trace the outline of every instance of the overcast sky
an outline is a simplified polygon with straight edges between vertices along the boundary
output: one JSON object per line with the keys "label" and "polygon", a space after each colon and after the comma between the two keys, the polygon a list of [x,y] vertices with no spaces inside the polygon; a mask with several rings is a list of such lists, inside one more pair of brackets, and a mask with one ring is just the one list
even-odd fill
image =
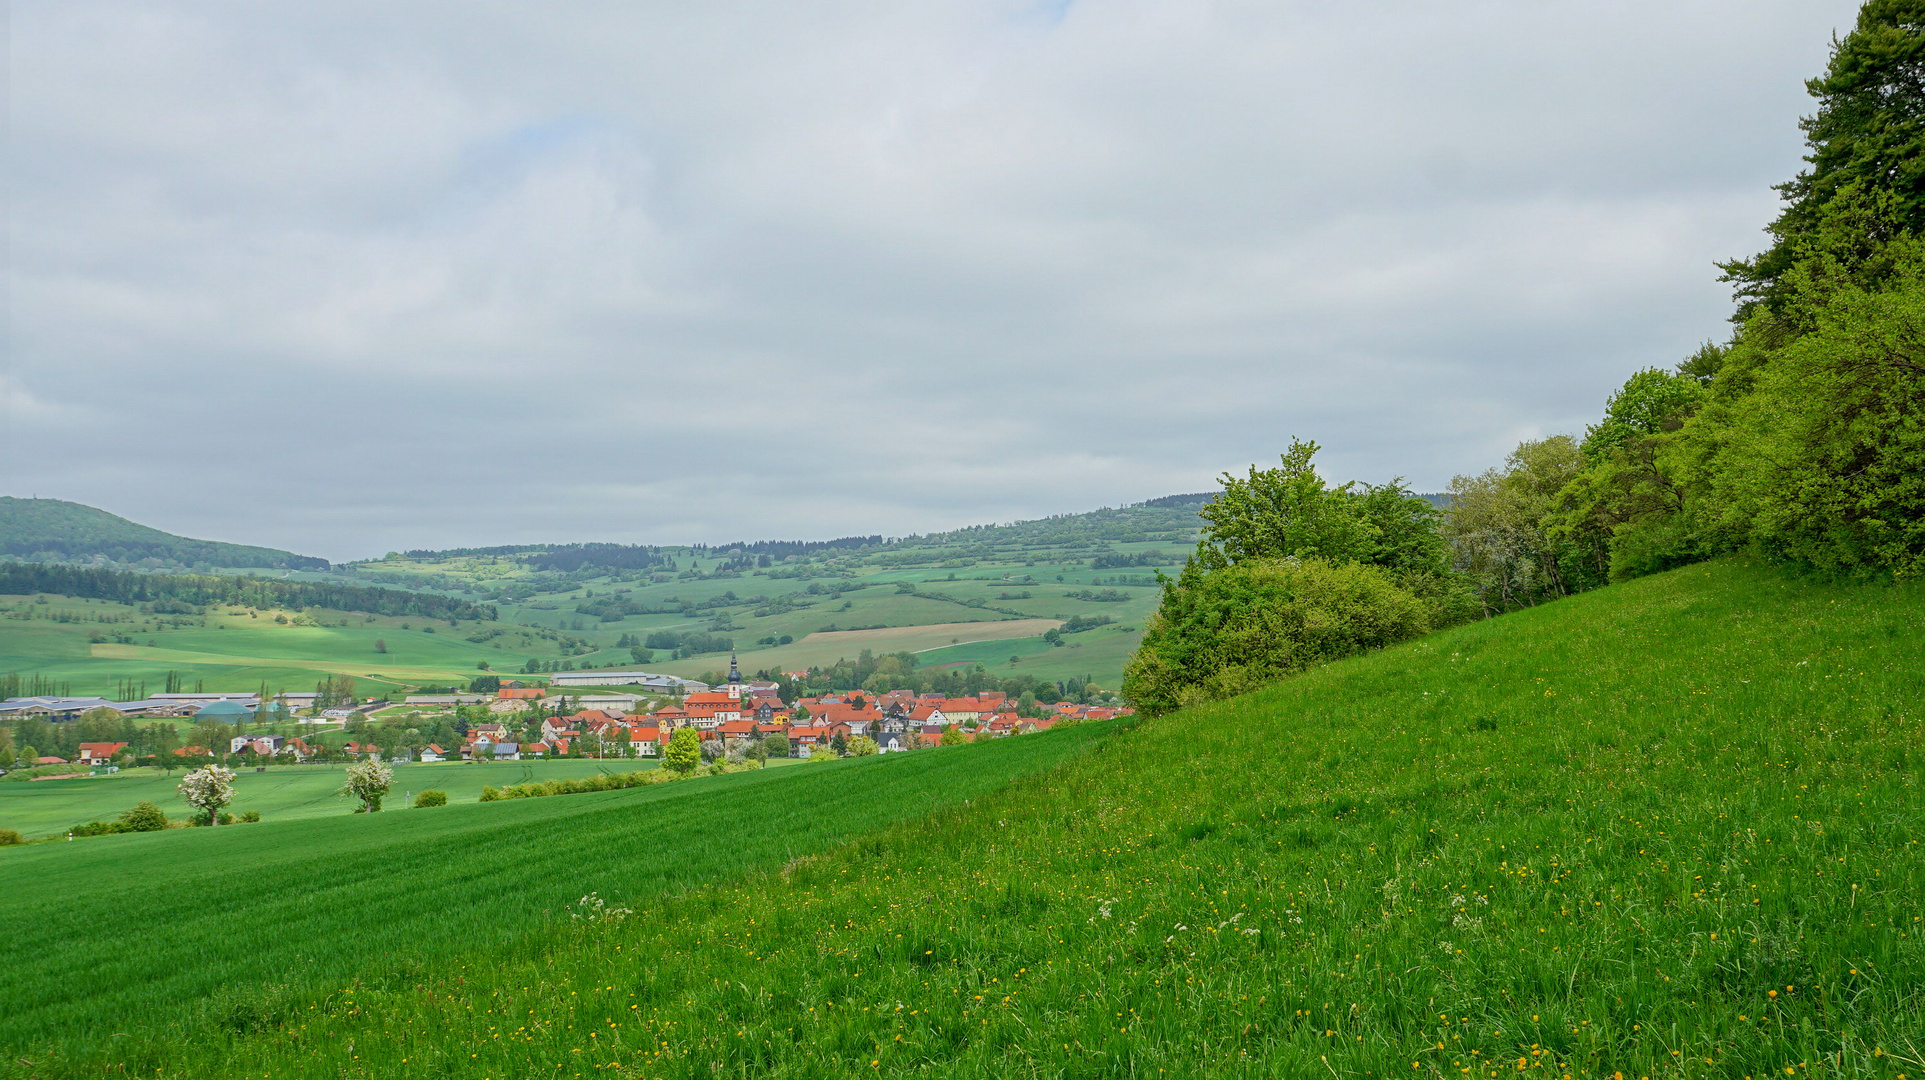
{"label": "overcast sky", "polygon": [[920,532],[1209,490],[1219,471],[1272,462],[1293,435],[1318,441],[1329,479],[1405,477],[1422,491],[1495,464],[1522,438],[1582,430],[1626,376],[1726,335],[1730,300],[1712,262],[1760,249],[1779,183],[1798,170],[1804,87],[1858,7],[1842,0],[1386,1],[920,0],[916,3],[526,2],[11,0],[9,176],[10,339],[0,381],[4,493],[73,499],[172,531],[347,559],[408,547],[586,540],[676,542]]}

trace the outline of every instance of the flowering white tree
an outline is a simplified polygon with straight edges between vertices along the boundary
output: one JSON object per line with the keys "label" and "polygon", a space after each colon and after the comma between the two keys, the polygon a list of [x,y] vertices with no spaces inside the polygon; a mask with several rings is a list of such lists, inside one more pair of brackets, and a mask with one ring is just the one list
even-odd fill
{"label": "flowering white tree", "polygon": [[345,780],[338,794],[350,795],[360,799],[364,805],[358,812],[379,812],[383,798],[391,787],[393,770],[380,762],[370,760],[355,763],[348,766]]}
{"label": "flowering white tree", "polygon": [[220,812],[233,798],[234,771],[219,765],[210,765],[187,772],[177,790],[188,804],[206,813],[209,825],[218,825]]}

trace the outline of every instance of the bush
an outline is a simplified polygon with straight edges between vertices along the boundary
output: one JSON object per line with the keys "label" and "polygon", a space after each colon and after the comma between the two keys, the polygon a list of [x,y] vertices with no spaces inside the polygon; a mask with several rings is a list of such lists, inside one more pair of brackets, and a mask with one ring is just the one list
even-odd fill
{"label": "bush", "polygon": [[1334,565],[1319,559],[1259,559],[1200,574],[1186,574],[1186,580],[1169,588],[1157,613],[1149,621],[1141,647],[1126,669],[1123,692],[1135,706],[1154,716],[1188,704],[1235,696],[1276,678],[1323,662],[1419,636],[1432,628],[1431,606],[1397,585],[1388,571],[1364,564]]}
{"label": "bush", "polygon": [[120,822],[110,822],[95,821],[74,827],[67,831],[71,836],[78,837],[100,836],[132,831]]}
{"label": "bush", "polygon": [[165,830],[168,826],[168,819],[162,810],[152,801],[143,801],[120,814],[120,821],[130,831],[140,832]]}
{"label": "bush", "polygon": [[251,810],[241,814],[239,820],[244,823],[257,823],[261,821],[261,816],[259,812]]}
{"label": "bush", "polygon": [[0,846],[18,845],[26,842],[19,831],[11,829],[0,829]]}
{"label": "bush", "polygon": [[504,797],[501,790],[491,785],[485,785],[478,800],[483,802],[500,800]]}
{"label": "bush", "polygon": [[444,791],[434,790],[420,792],[415,798],[413,804],[414,808],[421,808],[443,806],[447,804],[447,796]]}

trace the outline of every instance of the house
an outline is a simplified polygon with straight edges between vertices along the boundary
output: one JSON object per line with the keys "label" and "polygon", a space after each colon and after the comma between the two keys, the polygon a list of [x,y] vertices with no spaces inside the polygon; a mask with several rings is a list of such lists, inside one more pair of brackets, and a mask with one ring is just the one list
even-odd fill
{"label": "house", "polygon": [[523,758],[534,757],[545,757],[550,753],[552,748],[544,740],[521,744],[521,754]]}
{"label": "house", "polygon": [[230,739],[230,753],[235,754],[250,752],[263,756],[271,756],[278,753],[284,739],[280,736],[236,736]]}
{"label": "house", "polygon": [[627,736],[631,747],[636,756],[649,757],[657,756],[663,736],[662,729],[655,727],[632,727],[627,730]]}
{"label": "house", "polygon": [[420,761],[424,763],[438,762],[444,759],[446,752],[436,744],[427,744],[420,753]]}
{"label": "house", "polygon": [[933,725],[940,728],[950,722],[949,718],[937,704],[924,703],[917,706],[909,715],[910,721],[915,724],[925,726]]}
{"label": "house", "polygon": [[950,722],[961,722],[980,719],[985,713],[994,711],[996,706],[1003,700],[1003,694],[997,693],[992,700],[985,700],[981,697],[971,698],[951,698],[941,701],[938,707]]}
{"label": "house", "polygon": [[831,738],[828,728],[813,726],[796,726],[789,729],[787,733],[790,743],[792,756],[805,757],[810,749],[818,745],[827,745]]}
{"label": "house", "polygon": [[35,765],[44,765],[67,764],[66,760],[62,758],[54,756],[40,756],[35,759]]}
{"label": "house", "polygon": [[499,723],[482,723],[471,728],[469,734],[472,738],[493,741],[504,741],[509,735],[507,727]]}
{"label": "house", "polygon": [[908,736],[900,731],[885,731],[878,732],[874,737],[881,753],[904,752],[910,748],[908,744]]}
{"label": "house", "polygon": [[306,743],[303,739],[297,737],[286,740],[281,749],[281,754],[290,755],[298,762],[313,756],[316,752],[315,748]]}
{"label": "house", "polygon": [[504,742],[492,744],[492,752],[495,760],[520,760],[520,747],[518,743]]}
{"label": "house", "polygon": [[497,690],[496,697],[498,701],[539,701],[547,695],[545,689],[538,687],[525,688],[515,687],[505,687]]}
{"label": "house", "polygon": [[199,746],[184,746],[173,751],[174,755],[185,758],[212,757],[211,753],[207,748]]}
{"label": "house", "polygon": [[714,718],[717,723],[737,720],[741,720],[742,704],[739,699],[725,692],[690,693],[684,700],[683,706],[693,717],[705,713]]}
{"label": "house", "polygon": [[720,736],[726,740],[745,740],[751,738],[757,727],[756,722],[752,720],[735,720],[722,723],[715,729]]}
{"label": "house", "polygon": [[83,764],[90,764],[108,761],[129,744],[122,742],[84,742],[79,744],[78,761]]}

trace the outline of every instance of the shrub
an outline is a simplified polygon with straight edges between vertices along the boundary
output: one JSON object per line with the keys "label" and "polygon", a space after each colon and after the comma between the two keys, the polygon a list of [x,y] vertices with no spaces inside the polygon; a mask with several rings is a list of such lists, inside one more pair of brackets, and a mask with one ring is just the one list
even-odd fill
{"label": "shrub", "polygon": [[130,831],[140,832],[165,830],[168,826],[168,819],[162,810],[152,801],[142,801],[120,814],[120,821]]}
{"label": "shrub", "polygon": [[504,797],[501,790],[491,785],[485,785],[478,800],[483,802],[500,800]]}
{"label": "shrub", "polygon": [[72,837],[86,837],[106,835],[132,831],[120,822],[110,822],[95,821],[74,827],[67,831]]}
{"label": "shrub", "polygon": [[257,811],[251,810],[241,814],[239,820],[245,823],[257,823],[261,821],[261,814]]}
{"label": "shrub", "polygon": [[413,804],[414,808],[421,808],[443,806],[447,804],[447,796],[444,791],[434,790],[420,792],[415,798]]}
{"label": "shrub", "polygon": [[1387,570],[1363,564],[1334,565],[1319,559],[1258,559],[1199,574],[1186,574],[1186,580],[1169,587],[1159,610],[1148,623],[1142,645],[1125,670],[1124,692],[1135,706],[1154,716],[1191,703],[1236,696],[1275,678],[1348,655],[1409,639],[1432,629],[1430,605],[1396,585]]}
{"label": "shrub", "polygon": [[24,843],[24,839],[21,833],[12,829],[0,829],[0,846],[18,845]]}

